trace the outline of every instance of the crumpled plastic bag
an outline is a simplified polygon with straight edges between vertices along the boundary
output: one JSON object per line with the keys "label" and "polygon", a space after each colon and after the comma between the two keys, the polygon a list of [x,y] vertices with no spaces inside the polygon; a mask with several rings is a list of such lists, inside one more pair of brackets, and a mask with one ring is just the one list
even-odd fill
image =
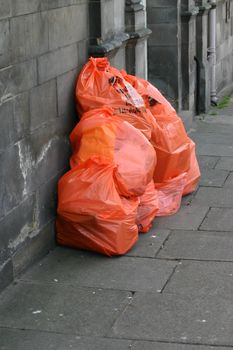
{"label": "crumpled plastic bag", "polygon": [[106,107],[107,108],[96,109],[85,113],[80,121],[71,133],[70,138],[73,152],[70,160],[71,168],[81,163],[94,156],[101,156],[116,165],[116,169],[114,173],[114,177],[118,191],[122,195],[127,196],[140,196],[144,193],[149,182],[152,180],[156,163],[156,154],[151,144],[142,133],[127,122],[123,120],[117,115],[113,115],[113,109]]}
{"label": "crumpled plastic bag", "polygon": [[116,170],[116,166],[99,157],[94,157],[76,166],[64,175],[60,180],[58,186],[58,203],[56,227],[58,244],[88,250],[92,250],[109,256],[125,254],[135,243],[138,238],[138,228],[136,224],[136,215],[139,202],[138,197],[126,198],[119,195],[116,188],[114,180],[114,174]]}
{"label": "crumpled plastic bag", "polygon": [[[172,179],[187,172],[186,181],[183,194],[184,195],[194,191],[197,186],[200,176],[200,171],[195,152],[195,144],[188,136],[181,119],[177,114],[175,110],[171,105],[164,97],[159,90],[147,81],[143,79],[130,75],[123,71],[122,72],[121,72],[125,80],[127,80],[143,98],[146,108],[150,110],[156,122],[153,126],[151,141],[156,151],[157,157],[157,165],[155,169],[154,177],[155,183],[162,185],[162,183],[166,184],[167,181],[172,181]],[[176,180],[174,180],[175,185]]]}
{"label": "crumpled plastic bag", "polygon": [[183,173],[178,176],[174,178],[167,180],[161,184],[156,184],[156,188],[158,192],[158,205],[159,209],[157,213],[156,212],[156,216],[166,216],[175,214],[179,209],[181,204],[182,197],[186,182],[187,174],[188,173]]}
{"label": "crumpled plastic bag", "polygon": [[155,188],[154,182],[152,180],[148,185],[146,189],[144,194],[139,198],[140,200],[140,205],[139,203],[137,214],[136,221],[140,233],[147,233],[150,229],[152,227],[153,221],[157,215],[159,211],[159,203],[158,192]]}
{"label": "crumpled plastic bag", "polygon": [[76,94],[77,110],[82,118],[83,113],[93,109],[100,108],[104,106],[110,106],[114,109],[114,113],[141,131],[147,138],[149,140],[151,139],[152,125],[154,122],[153,117],[148,109],[146,109],[143,99],[130,83],[126,81],[120,71],[110,66],[108,59],[106,57],[102,58],[90,58],[86,65],[83,68],[79,76],[76,86]]}

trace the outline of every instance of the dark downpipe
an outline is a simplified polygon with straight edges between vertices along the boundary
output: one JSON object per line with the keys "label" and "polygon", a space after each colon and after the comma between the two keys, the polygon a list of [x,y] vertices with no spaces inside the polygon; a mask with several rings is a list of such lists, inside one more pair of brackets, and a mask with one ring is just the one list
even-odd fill
{"label": "dark downpipe", "polygon": [[194,59],[196,63],[196,97],[195,106],[197,115],[201,114],[200,113],[200,102],[199,104],[200,98],[200,62],[199,60],[195,55]]}

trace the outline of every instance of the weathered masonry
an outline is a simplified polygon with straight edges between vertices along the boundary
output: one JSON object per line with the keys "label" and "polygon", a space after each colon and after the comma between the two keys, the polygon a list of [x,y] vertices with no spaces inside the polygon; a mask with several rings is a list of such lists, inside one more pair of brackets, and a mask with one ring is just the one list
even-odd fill
{"label": "weathered masonry", "polygon": [[147,66],[149,73],[149,78],[171,101],[176,107],[186,123],[187,127],[191,125],[193,114],[208,111],[211,100],[233,83],[233,0],[57,0],[0,0],[0,291],[30,264],[54,246],[54,220],[56,212],[56,188],[59,177],[67,170],[70,151],[68,136],[78,119],[75,109],[74,96],[74,88],[77,75],[89,56],[108,56],[115,66],[142,77],[147,77]]}
{"label": "weathered masonry", "polygon": [[148,26],[152,31],[152,34],[149,40],[148,59],[149,65],[149,79],[165,94],[181,113],[189,111],[195,114],[208,111],[211,100],[215,102],[218,94],[221,94],[224,89],[232,87],[233,75],[233,0],[147,0]]}
{"label": "weathered masonry", "polygon": [[129,69],[131,73],[145,76],[147,68],[146,51],[146,43],[150,30],[146,29],[144,8],[140,1],[110,0],[0,0],[0,7],[0,210],[0,289],[2,289],[30,264],[51,249],[55,243],[54,234],[54,219],[56,211],[56,190],[58,178],[67,170],[70,150],[68,135],[78,119],[75,111],[74,88],[78,73],[90,54],[97,56],[107,55],[115,66]]}

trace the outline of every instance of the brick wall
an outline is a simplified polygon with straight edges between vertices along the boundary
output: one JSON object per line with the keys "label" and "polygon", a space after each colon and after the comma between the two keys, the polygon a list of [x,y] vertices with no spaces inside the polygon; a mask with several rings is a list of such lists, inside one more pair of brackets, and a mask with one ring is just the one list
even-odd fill
{"label": "brick wall", "polygon": [[87,61],[88,18],[88,7],[87,0],[11,0],[0,0],[0,156],[0,290],[6,285],[32,261],[38,258],[52,247],[54,243],[54,219],[56,211],[56,193],[57,179],[67,170],[70,148],[67,136],[77,121],[74,102],[74,87],[76,78],[81,66]]}

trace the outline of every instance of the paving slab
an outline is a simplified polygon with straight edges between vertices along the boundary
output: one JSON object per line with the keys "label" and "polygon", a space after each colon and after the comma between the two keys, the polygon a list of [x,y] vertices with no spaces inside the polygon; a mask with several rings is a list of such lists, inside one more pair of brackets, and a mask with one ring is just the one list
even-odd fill
{"label": "paving slab", "polygon": [[224,184],[224,188],[233,188],[233,172],[231,172],[228,177]]}
{"label": "paving slab", "polygon": [[195,195],[194,199],[192,200],[192,204],[206,205],[210,207],[220,207],[225,208],[233,207],[233,198],[232,191],[231,191],[227,188],[202,187],[201,187],[200,187]]}
{"label": "paving slab", "polygon": [[183,206],[182,205],[180,209],[175,215],[159,218],[157,218],[154,223],[154,228],[157,229],[163,228],[177,230],[175,229],[192,230],[197,230],[200,225],[205,217],[209,209],[209,206],[193,205],[191,202],[191,205]]}
{"label": "paving slab", "polygon": [[[233,126],[233,120],[232,115],[233,113],[232,106],[228,108],[228,113],[226,113],[227,109],[227,107],[222,110],[218,110],[218,111],[221,115],[210,116],[206,115],[205,118],[205,122],[215,124],[220,124],[224,125]],[[230,115],[227,114],[230,112]],[[218,131],[218,129],[215,130]]]}
{"label": "paving slab", "polygon": [[233,309],[232,298],[186,295],[146,293],[136,293],[132,302],[119,317],[112,328],[109,334],[114,337],[141,340],[149,340],[169,342],[227,346],[225,345],[233,345],[233,334],[232,330],[233,318]]}
{"label": "paving slab", "polygon": [[155,257],[155,256],[159,250],[163,245],[170,233],[170,230],[156,229],[152,228],[148,233],[144,234],[140,234],[139,239],[133,248],[126,254],[127,256],[144,257]]}
{"label": "paving slab", "polygon": [[220,297],[227,297],[231,298],[233,294],[233,262],[228,262],[186,261],[181,262],[177,268],[162,293],[172,293],[190,295],[217,295]]}
{"label": "paving slab", "polygon": [[221,157],[211,156],[205,156],[197,155],[198,163],[201,170],[206,169],[214,169],[220,158]]}
{"label": "paving slab", "polygon": [[22,277],[22,281],[49,282],[56,284],[75,284],[80,287],[88,287],[134,291],[160,291],[166,283],[176,266],[176,262],[162,261],[154,259],[129,257],[107,258],[100,255],[60,248],[51,253],[38,265]]}
{"label": "paving slab", "polygon": [[216,169],[221,169],[226,170],[233,171],[233,157],[220,157],[216,165]]}
{"label": "paving slab", "polygon": [[199,184],[200,186],[204,186],[221,187],[223,186],[229,174],[229,172],[225,170],[217,169],[202,169],[201,174],[201,178]]}
{"label": "paving slab", "polygon": [[221,347],[205,346],[184,344],[166,343],[153,342],[145,341],[140,341],[142,342],[137,342],[132,346],[132,350],[228,350],[233,349],[232,347]]}
{"label": "paving slab", "polygon": [[[204,143],[199,143],[201,144],[197,144],[196,147],[197,154],[201,155],[218,156],[232,156],[233,152],[233,145],[228,145]],[[233,134],[233,129],[232,132]]]}
{"label": "paving slab", "polygon": [[202,260],[225,261],[233,261],[233,251],[232,247],[233,243],[233,232],[198,231],[173,231],[166,242],[165,246],[160,251],[157,257],[161,258],[172,259],[187,259]]}
{"label": "paving slab", "polygon": [[197,187],[197,189],[193,192],[190,194],[186,195],[183,197],[182,198],[181,205],[183,206],[187,206],[191,204],[196,192],[197,191],[199,187]]}
{"label": "paving slab", "polygon": [[127,350],[131,349],[132,342],[125,340],[117,340],[104,338],[92,337],[83,337],[71,335],[55,333],[41,332],[34,331],[30,330],[23,330],[0,328],[0,350],[66,350],[70,349],[79,350]]}
{"label": "paving slab", "polygon": [[212,230],[219,231],[227,231],[232,232],[233,230],[233,208],[211,208],[203,222],[200,227],[200,230],[207,230],[214,231]]}
{"label": "paving slab", "polygon": [[22,329],[27,329],[78,335],[104,336],[119,314],[126,306],[130,300],[131,293],[127,292],[112,290],[103,290],[91,288],[81,288],[71,285],[66,286],[62,285],[49,284],[39,285],[41,284],[20,283],[16,285],[12,285],[1,294],[0,307],[0,327],[8,327]]}
{"label": "paving slab", "polygon": [[213,133],[224,134],[224,135],[228,134],[232,135],[233,133],[233,126],[231,125],[225,125],[221,123],[214,123],[202,121],[197,121],[196,124],[196,131],[204,132],[209,133]]}
{"label": "paving slab", "polygon": [[210,133],[198,131],[199,132],[191,132],[189,135],[190,138],[196,143],[206,143],[224,145],[232,145],[233,143],[233,135],[224,135],[218,134],[217,129],[215,133]]}

